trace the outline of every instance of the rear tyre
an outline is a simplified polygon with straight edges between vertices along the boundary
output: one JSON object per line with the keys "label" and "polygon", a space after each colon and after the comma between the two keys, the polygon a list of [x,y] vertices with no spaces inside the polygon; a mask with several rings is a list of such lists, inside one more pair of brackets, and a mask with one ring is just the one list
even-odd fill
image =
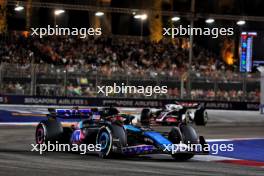
{"label": "rear tyre", "polygon": [[52,144],[53,143],[61,138],[60,137],[63,133],[63,129],[60,123],[56,120],[43,120],[37,125],[35,134],[35,138],[36,144],[47,144],[49,140]]}
{"label": "rear tyre", "polygon": [[60,142],[64,144],[68,144],[71,143],[71,139],[70,141],[73,131],[73,129],[69,127],[63,127],[63,133],[62,133],[60,138]]}
{"label": "rear tyre", "polygon": [[[182,125],[180,128],[182,139],[182,141],[183,143],[188,145],[189,144],[198,144],[198,137],[194,129],[190,126],[186,125]],[[192,153],[175,153],[177,154],[173,154],[172,157],[177,161],[185,161],[190,159],[195,155]]]}
{"label": "rear tyre", "polygon": [[36,129],[35,138],[36,144],[43,144],[47,143],[47,127],[45,123],[39,123]]}
{"label": "rear tyre", "polygon": [[196,109],[194,117],[194,121],[197,126],[205,126],[207,124],[208,120],[208,115],[207,111],[203,108],[201,108],[197,110]]}

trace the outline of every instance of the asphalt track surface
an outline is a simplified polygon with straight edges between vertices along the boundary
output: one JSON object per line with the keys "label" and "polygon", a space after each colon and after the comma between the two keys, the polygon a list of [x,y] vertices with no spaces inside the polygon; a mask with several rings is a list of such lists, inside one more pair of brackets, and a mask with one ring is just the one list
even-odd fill
{"label": "asphalt track surface", "polygon": [[[35,128],[32,126],[1,126],[0,127],[0,176],[30,176],[63,175],[67,176],[78,175],[129,175],[135,175],[139,176],[144,175],[154,176],[155,175],[182,175],[186,176],[201,175],[206,175],[210,176],[219,175],[235,175],[239,176],[250,175],[255,175],[264,176],[264,168],[243,166],[238,165],[214,162],[202,161],[196,160],[196,157],[186,162],[175,162],[170,156],[164,155],[151,155],[132,158],[102,159],[95,154],[80,155],[75,153],[58,153],[53,152],[42,155],[36,152],[30,152],[31,148],[30,144],[34,142],[34,134]],[[253,125],[241,125],[217,126],[209,124],[207,127],[196,127],[199,134],[206,136],[206,138],[224,138],[257,137],[263,137],[264,133],[263,126],[259,124]],[[155,127],[159,130],[166,130],[166,128]],[[206,156],[198,156],[201,157],[208,157]]]}

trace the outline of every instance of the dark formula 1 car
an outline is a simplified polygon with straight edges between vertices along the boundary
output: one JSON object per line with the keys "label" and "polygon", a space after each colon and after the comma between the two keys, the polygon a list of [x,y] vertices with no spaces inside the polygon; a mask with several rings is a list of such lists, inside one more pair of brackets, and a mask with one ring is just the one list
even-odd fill
{"label": "dark formula 1 car", "polygon": [[[187,160],[191,158],[196,154],[205,154],[203,148],[205,141],[201,135],[199,138],[194,129],[189,125],[185,123],[179,123],[177,127],[173,127],[170,132],[162,133],[152,130],[149,126],[149,122],[147,119],[143,119],[141,126],[132,125],[133,116],[125,114],[121,114],[116,108],[88,109],[80,109],[77,108],[73,109],[49,109],[48,119],[40,122],[36,129],[36,144],[46,144],[50,142],[74,144],[99,144],[100,146],[99,156],[103,158],[107,158],[116,154],[121,154],[126,156],[131,155],[162,153],[169,154],[177,160]],[[61,118],[82,119],[77,126],[63,127],[59,119]],[[190,144],[196,144],[202,146],[201,149],[190,150]],[[188,149],[189,150],[181,150],[184,144]]]}
{"label": "dark formula 1 car", "polygon": [[181,122],[185,121],[186,122],[193,122],[197,125],[206,125],[208,120],[208,114],[203,104],[189,104],[184,106],[183,104],[177,103],[175,104],[169,104],[165,105],[165,107],[161,109],[143,109],[141,115],[142,118],[150,119],[150,118],[154,119],[156,123],[163,125],[176,125]]}

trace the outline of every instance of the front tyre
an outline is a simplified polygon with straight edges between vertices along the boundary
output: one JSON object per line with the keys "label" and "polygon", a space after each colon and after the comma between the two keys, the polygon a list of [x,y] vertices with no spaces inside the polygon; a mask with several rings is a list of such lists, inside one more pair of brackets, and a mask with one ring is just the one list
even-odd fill
{"label": "front tyre", "polygon": [[178,162],[186,161],[190,159],[194,156],[194,154],[188,153],[179,153],[177,154],[173,154],[172,157],[173,157],[175,161],[180,161]]}
{"label": "front tyre", "polygon": [[[180,128],[182,141],[183,143],[188,145],[189,144],[198,144],[198,134],[197,136],[196,132],[191,126],[187,125],[184,125],[180,126]],[[185,161],[191,159],[194,155],[194,153],[190,152],[192,153],[185,152],[187,153],[180,153],[172,154],[172,157],[177,161]],[[180,137],[179,133],[175,133],[176,131],[174,128],[174,133],[175,137],[174,138],[178,137],[176,136]]]}
{"label": "front tyre", "polygon": [[145,109],[142,110],[140,119],[141,125],[146,126],[150,125],[151,112],[150,109],[145,108]]}
{"label": "front tyre", "polygon": [[109,158],[112,153],[113,139],[112,133],[110,129],[107,127],[104,126],[100,128],[96,138],[96,144],[100,144],[100,148],[99,155],[101,158]]}

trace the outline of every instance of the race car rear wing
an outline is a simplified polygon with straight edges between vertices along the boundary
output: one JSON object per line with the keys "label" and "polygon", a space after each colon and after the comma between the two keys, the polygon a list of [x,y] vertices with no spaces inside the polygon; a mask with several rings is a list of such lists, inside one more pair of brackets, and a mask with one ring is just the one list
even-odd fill
{"label": "race car rear wing", "polygon": [[48,108],[49,114],[46,116],[53,118],[67,118],[71,119],[76,118],[80,119],[81,118],[88,118],[92,116],[93,115],[99,115],[98,109],[97,108],[93,108],[79,109],[77,106],[76,108],[68,109],[64,109]]}

